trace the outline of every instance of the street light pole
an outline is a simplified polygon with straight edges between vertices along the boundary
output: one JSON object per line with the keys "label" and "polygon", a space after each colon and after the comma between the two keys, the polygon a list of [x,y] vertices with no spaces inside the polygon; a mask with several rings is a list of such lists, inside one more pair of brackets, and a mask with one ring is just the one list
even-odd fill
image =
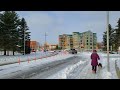
{"label": "street light pole", "polygon": [[107,59],[108,67],[108,71],[110,71],[109,62],[109,11],[107,11]]}
{"label": "street light pole", "polygon": [[45,33],[45,52],[46,50],[46,37],[47,35],[45,31]]}

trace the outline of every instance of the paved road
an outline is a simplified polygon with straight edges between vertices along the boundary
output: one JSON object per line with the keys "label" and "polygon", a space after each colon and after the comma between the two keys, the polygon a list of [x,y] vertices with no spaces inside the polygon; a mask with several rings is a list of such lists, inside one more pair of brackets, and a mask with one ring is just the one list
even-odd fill
{"label": "paved road", "polygon": [[51,75],[52,75],[65,68],[70,65],[72,65],[80,61],[80,57],[78,56],[74,56],[63,60],[56,61],[49,63],[41,65],[39,65],[32,67],[32,65],[29,69],[25,70],[19,70],[15,72],[12,72],[9,76],[7,75],[6,77],[4,76],[5,79],[44,79],[50,76]]}

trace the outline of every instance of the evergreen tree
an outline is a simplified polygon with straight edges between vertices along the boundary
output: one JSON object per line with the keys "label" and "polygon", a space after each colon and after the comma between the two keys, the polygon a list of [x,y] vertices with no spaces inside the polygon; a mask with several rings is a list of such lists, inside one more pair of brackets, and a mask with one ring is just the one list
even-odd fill
{"label": "evergreen tree", "polygon": [[109,25],[109,50],[112,51],[113,51],[114,41],[114,30],[110,24]]}
{"label": "evergreen tree", "polygon": [[[1,24],[0,27],[0,51],[2,48],[2,33]],[[0,12],[0,25],[1,23],[1,18],[2,14]]]}
{"label": "evergreen tree", "polygon": [[19,24],[19,18],[16,12],[13,11],[12,14],[11,20],[12,18],[11,23],[11,34],[10,32],[11,39],[10,37],[11,44],[10,42],[11,46],[13,53],[14,56],[14,52],[17,51],[17,47],[19,38],[18,28]]}
{"label": "evergreen tree", "polygon": [[[110,24],[109,25],[109,49],[110,51],[112,46],[113,48],[114,40],[114,28],[113,30]],[[104,50],[107,51],[107,32],[108,31],[104,32],[103,37]]]}
{"label": "evergreen tree", "polygon": [[[26,22],[24,18],[23,17],[20,21],[18,14],[14,11],[5,11],[1,13],[0,14],[0,49],[3,49],[4,51],[4,55],[6,55],[6,51],[13,51],[13,56],[14,54],[14,52],[19,50],[18,49],[21,51],[24,51],[24,34],[25,36],[25,40],[26,44],[25,45],[26,49],[25,51],[28,53],[30,53],[30,32],[26,31],[29,30]],[[28,44],[29,41],[29,46]]]}
{"label": "evergreen tree", "polygon": [[[21,21],[20,21],[20,27],[19,27],[19,37],[20,39],[19,40],[20,51],[22,51],[24,53],[24,37],[25,37],[25,42],[27,42],[25,43],[25,48],[26,50],[25,50],[25,53],[27,52],[27,53],[30,53],[30,45],[27,45],[27,43],[30,43],[30,32],[27,31],[30,29],[28,27],[27,24],[24,18],[21,19]],[[27,51],[28,51],[28,52]]]}
{"label": "evergreen tree", "polygon": [[115,39],[114,37],[115,43],[114,41],[115,45],[115,49],[118,53],[118,49],[120,45],[120,17],[117,23],[119,24],[115,27],[117,27],[117,29],[115,29]]}
{"label": "evergreen tree", "polygon": [[4,14],[1,15],[0,21],[1,33],[1,46],[4,50],[4,55],[6,55],[6,51],[8,50],[8,51],[12,50],[14,55],[14,51],[15,51],[17,47],[16,47],[18,40],[18,31],[17,31],[19,19],[17,18],[19,18],[16,12],[12,11],[6,11],[2,13]]}
{"label": "evergreen tree", "polygon": [[103,43],[104,47],[103,50],[106,51],[107,51],[107,32],[104,32],[103,37]]}

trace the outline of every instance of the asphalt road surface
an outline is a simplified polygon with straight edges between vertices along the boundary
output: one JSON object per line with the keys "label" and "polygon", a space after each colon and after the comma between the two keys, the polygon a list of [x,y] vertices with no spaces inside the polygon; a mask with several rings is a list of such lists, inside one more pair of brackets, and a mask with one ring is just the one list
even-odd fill
{"label": "asphalt road surface", "polygon": [[76,63],[80,61],[80,57],[78,56],[75,56],[65,59],[57,61],[52,62],[45,64],[39,65],[32,67],[32,65],[29,69],[25,70],[20,70],[13,72],[10,74],[6,76],[4,76],[4,79],[44,79],[54,74],[70,65],[76,64]]}

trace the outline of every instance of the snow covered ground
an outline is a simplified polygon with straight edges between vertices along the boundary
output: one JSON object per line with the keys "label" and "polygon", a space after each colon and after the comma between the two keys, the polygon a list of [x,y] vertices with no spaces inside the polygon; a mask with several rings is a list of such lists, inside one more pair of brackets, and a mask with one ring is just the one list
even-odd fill
{"label": "snow covered ground", "polygon": [[58,53],[48,52],[35,52],[37,53],[32,52],[31,54],[26,55],[22,55],[18,53],[15,53],[15,56],[11,55],[10,56],[6,56],[0,55],[0,65],[4,65],[8,64],[17,63],[20,61],[20,62],[24,61],[28,61],[28,59],[31,60],[39,59],[44,57],[47,56],[55,55]]}
{"label": "snow covered ground", "polygon": [[[17,64],[12,64],[8,65],[0,66],[0,78],[7,78],[5,77],[9,78],[13,77],[19,74],[21,75],[24,74],[25,71],[30,71],[32,67],[36,67],[36,68],[41,66],[42,64],[44,67],[45,63],[49,63],[48,64],[51,62],[58,61],[75,56],[79,56],[81,58],[77,58],[80,59],[79,62],[78,62],[74,64],[69,65],[61,70],[56,72],[57,73],[53,74],[46,78],[44,79],[118,79],[118,77],[116,71],[116,64],[119,69],[120,67],[120,61],[119,59],[120,55],[118,54],[110,54],[110,72],[108,72],[107,67],[107,55],[106,53],[98,52],[98,53],[100,57],[100,62],[102,63],[103,67],[102,69],[98,68],[96,74],[92,73],[91,66],[91,60],[90,58],[91,52],[81,52],[76,55],[75,55],[60,53],[57,55],[50,57],[36,60],[36,61],[34,60],[33,62],[33,60],[28,63],[29,62],[21,62],[21,64],[15,63]],[[40,54],[41,53],[35,55],[41,56],[40,55]],[[49,71],[49,67],[47,67],[48,69]],[[24,75],[24,77],[22,76],[24,79],[25,77]],[[34,57],[34,54],[33,55]],[[39,80],[39,77],[38,78]]]}
{"label": "snow covered ground", "polygon": [[[97,74],[92,73],[91,66],[91,62],[90,57],[91,53],[89,52],[82,52],[84,53],[79,53],[79,56],[82,56],[84,60],[81,61],[74,65],[70,66],[69,66],[66,68],[60,71],[54,75],[51,76],[46,79],[118,79],[118,77],[116,73],[115,64],[116,57],[115,59],[114,56],[120,56],[118,55],[114,55],[110,54],[111,58],[110,59],[110,72],[108,72],[107,67],[107,57],[106,59],[107,54],[103,53],[98,52],[100,53],[98,53],[101,59],[100,62],[102,63],[103,67],[102,69],[98,68],[97,70]],[[113,55],[113,59],[112,57]]]}
{"label": "snow covered ground", "polygon": [[32,67],[35,67],[46,64],[47,63],[53,62],[54,61],[61,60],[72,57],[74,56],[69,54],[64,54],[60,53],[59,54],[51,57],[40,59],[32,61],[28,62],[30,63],[26,62],[21,62],[19,65],[18,63],[6,65],[0,66],[0,76],[1,80],[3,77],[4,79],[8,78],[8,79],[12,77],[25,72],[31,70]]}

